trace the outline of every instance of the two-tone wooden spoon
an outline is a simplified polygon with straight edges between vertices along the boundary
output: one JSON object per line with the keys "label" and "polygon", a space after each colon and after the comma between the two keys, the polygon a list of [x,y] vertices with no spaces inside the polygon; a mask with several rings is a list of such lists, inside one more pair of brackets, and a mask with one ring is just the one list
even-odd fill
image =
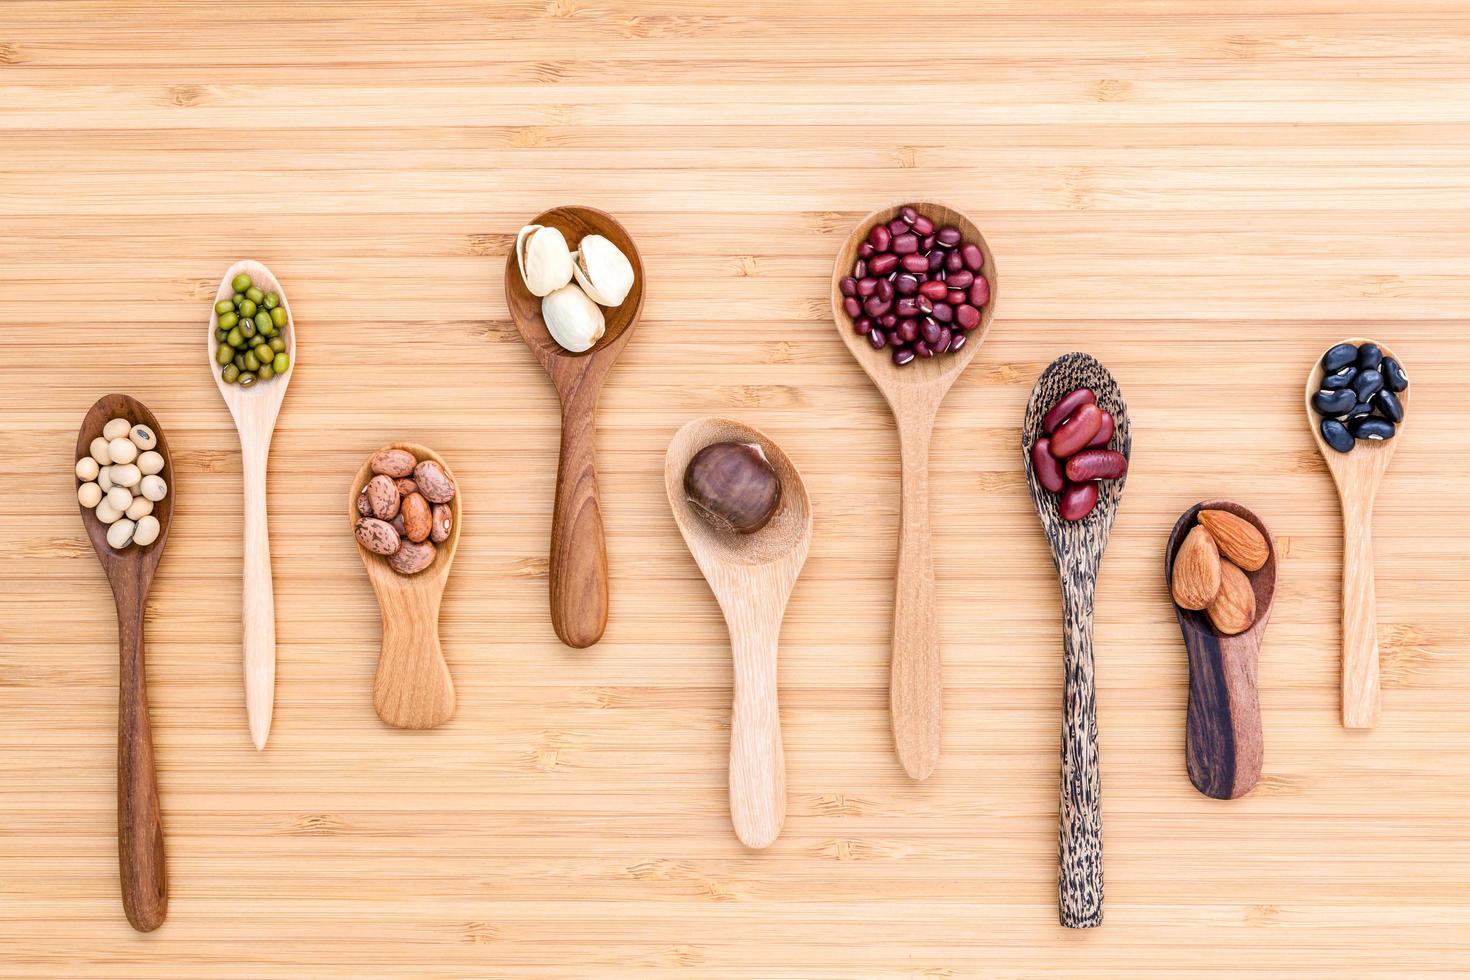
{"label": "two-tone wooden spoon", "polygon": [[[779,835],[786,813],[785,770],[778,704],[777,651],[781,624],[789,596],[808,553],[812,530],[811,504],[799,473],[780,447],[760,431],[731,419],[703,418],[689,422],[675,436],[666,452],[665,486],[676,523],[719,604],[729,630],[734,667],[734,687],[729,768],[729,791],[732,823],[741,842],[752,848],[767,848]],[[747,535],[714,529],[691,505],[684,490],[684,473],[695,454],[705,447],[722,441],[758,445],[780,479],[781,497],[774,515],[762,529]]]}
{"label": "two-tone wooden spoon", "polygon": [[[931,544],[928,474],[930,443],[936,415],[944,396],[977,353],[989,329],[998,293],[994,257],[976,225],[957,209],[929,202],[915,202],[874,212],[859,222],[837,255],[831,282],[831,307],[838,334],[889,405],[896,422],[901,457],[900,520],[890,672],[890,711],[897,755],[908,776],[922,781],[936,768],[941,753],[943,678]],[[961,230],[964,240],[978,244],[984,255],[983,275],[989,282],[990,300],[983,308],[981,321],[961,350],[897,366],[886,350],[874,350],[866,338],[857,334],[844,308],[840,281],[851,274],[858,250],[876,224],[894,220],[904,206],[912,206],[940,227],[951,225]]]}
{"label": "two-tone wooden spoon", "polygon": [[[419,444],[398,442],[382,448],[406,450],[419,461],[434,460],[455,483],[456,492],[449,504],[452,520],[448,538],[437,545],[433,564],[409,576],[394,571],[383,556],[372,553],[358,542],[358,549],[379,604],[382,628],[380,657],[374,685],[374,706],[382,721],[399,728],[426,729],[440,725],[453,715],[456,705],[455,691],[437,629],[443,592],[457,549],[462,521],[462,488],[441,456]],[[349,529],[358,521],[357,497],[372,476],[370,457],[356,474],[348,498]]]}
{"label": "two-tone wooden spoon", "polygon": [[1166,586],[1172,581],[1175,557],[1202,510],[1223,510],[1251,523],[1267,542],[1269,554],[1262,568],[1248,573],[1255,595],[1256,620],[1249,629],[1233,636],[1217,631],[1206,613],[1174,605],[1189,662],[1189,694],[1186,731],[1186,767],[1191,782],[1204,795],[1219,799],[1235,799],[1248,793],[1258,782],[1262,769],[1264,744],[1258,690],[1258,663],[1260,647],[1273,605],[1278,559],[1270,531],[1257,515],[1235,502],[1215,499],[1194,505],[1180,517],[1168,539],[1165,550],[1164,570]]}
{"label": "two-tone wooden spoon", "polygon": [[[1349,453],[1339,453],[1326,443],[1320,428],[1321,419],[1312,406],[1312,396],[1320,389],[1324,371],[1321,360],[1315,361],[1306,383],[1305,406],[1309,428],[1338,490],[1343,522],[1342,632],[1341,713],[1344,728],[1373,728],[1377,723],[1380,710],[1380,671],[1376,616],[1376,595],[1372,541],[1372,519],[1376,495],[1399,442],[1399,437],[1382,441],[1357,440]],[[1385,344],[1356,337],[1339,343],[1377,344],[1385,358],[1397,358]],[[1407,414],[1409,389],[1397,394]],[[1397,427],[1400,437],[1408,415]]]}
{"label": "two-tone wooden spoon", "polygon": [[599,641],[606,627],[609,603],[607,560],[595,465],[596,406],[605,377],[629,340],[641,313],[645,293],[643,265],[637,249],[627,231],[610,215],[589,207],[563,206],[538,214],[531,223],[558,229],[573,248],[585,236],[595,234],[607,238],[630,260],[634,271],[633,287],[619,307],[604,310],[606,331],[590,350],[574,354],[553,341],[541,314],[541,299],[530,292],[521,276],[514,250],[507,256],[504,280],[508,311],[520,335],[550,377],[562,406],[561,442],[550,548],[549,592],[552,624],[559,638],[570,647],[585,648]]}
{"label": "two-tone wooden spoon", "polygon": [[118,793],[118,838],[121,891],[125,914],[135,929],[145,932],[159,928],[167,915],[168,891],[163,833],[148,704],[144,648],[144,614],[147,595],[168,537],[178,485],[164,428],[144,404],[128,395],[110,394],[96,401],[83,420],[76,443],[76,458],[88,456],[90,446],[111,419],[121,418],[150,427],[158,440],[155,449],[164,459],[163,473],[171,489],[151,510],[160,527],[157,538],[147,546],[133,544],[114,550],[107,541],[108,528],[90,508],[80,507],[82,523],[114,593],[119,632],[120,675],[117,785]]}
{"label": "two-tone wooden spoon", "polygon": [[1093,640],[1093,602],[1099,568],[1123,490],[1125,479],[1102,481],[1096,506],[1082,521],[1067,521],[1060,516],[1058,496],[1042,486],[1032,466],[1031,448],[1043,433],[1043,417],[1061,397],[1080,387],[1093,390],[1097,404],[1115,418],[1114,449],[1129,457],[1132,443],[1127,409],[1116,381],[1101,363],[1085,353],[1071,353],[1054,360],[1041,374],[1029,400],[1022,428],[1021,448],[1029,489],[1050,545],[1060,581],[1063,616],[1063,652],[1064,670],[1061,754],[1059,869],[1059,908],[1061,925],[1078,929],[1100,925],[1103,917],[1103,875],[1101,831],[1100,777]]}
{"label": "two-tone wooden spoon", "polygon": [[294,324],[285,290],[267,267],[253,260],[240,260],[226,271],[217,290],[216,301],[229,299],[233,293],[232,279],[245,272],[262,291],[276,293],[288,319],[281,333],[290,362],[287,371],[247,388],[225,382],[215,359],[217,316],[211,309],[206,338],[207,362],[237,428],[242,450],[244,543],[242,628],[244,685],[249,730],[257,750],[263,749],[270,731],[274,698],[276,657],[275,621],[267,510],[267,462],[277,416],[298,360]]}

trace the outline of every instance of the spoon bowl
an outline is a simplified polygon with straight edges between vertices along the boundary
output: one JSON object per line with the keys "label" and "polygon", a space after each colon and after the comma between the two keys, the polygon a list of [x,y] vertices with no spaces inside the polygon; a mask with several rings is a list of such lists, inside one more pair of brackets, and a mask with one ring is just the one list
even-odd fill
{"label": "spoon bowl", "polygon": [[[1372,545],[1372,514],[1377,492],[1409,419],[1410,388],[1397,394],[1406,414],[1393,439],[1381,441],[1356,440],[1349,453],[1339,453],[1329,446],[1320,431],[1321,419],[1310,402],[1320,387],[1324,372],[1320,357],[1310,369],[1305,394],[1305,408],[1310,431],[1333,479],[1339,496],[1344,527],[1342,620],[1342,725],[1349,728],[1373,728],[1377,723],[1381,705],[1379,655],[1376,627],[1376,597]],[[1355,337],[1338,343],[1377,343],[1385,357],[1403,362],[1383,343]]]}
{"label": "spoon bowl", "polygon": [[275,622],[266,497],[269,448],[279,411],[298,362],[293,315],[286,292],[272,272],[260,262],[242,259],[227,270],[218,286],[215,303],[233,296],[232,280],[241,273],[248,274],[259,289],[276,293],[288,319],[281,332],[289,359],[287,371],[247,388],[225,382],[215,360],[217,317],[211,306],[205,345],[208,366],[236,425],[242,449],[244,556],[242,580],[242,645],[247,714],[252,740],[258,750],[263,749],[271,727],[275,680]]}
{"label": "spoon bowl", "polygon": [[1116,429],[1109,445],[1127,457],[1131,455],[1131,426],[1120,388],[1104,366],[1086,353],[1067,353],[1044,369],[1032,392],[1022,426],[1021,448],[1028,485],[1058,570],[1063,612],[1064,670],[1060,792],[1059,907],[1061,924],[1072,929],[1100,926],[1103,915],[1103,875],[1101,841],[1100,779],[1093,638],[1093,603],[1097,576],[1111,527],[1120,503],[1126,478],[1101,482],[1097,504],[1087,517],[1071,523],[1060,516],[1059,497],[1042,486],[1031,465],[1031,446],[1044,435],[1043,417],[1061,397],[1079,387],[1091,388],[1099,406],[1113,415]]}
{"label": "spoon bowl", "polygon": [[[418,573],[406,576],[391,569],[385,557],[369,551],[358,542],[358,550],[379,603],[383,635],[374,687],[374,706],[382,721],[399,728],[428,729],[447,721],[455,713],[456,694],[437,630],[442,596],[457,549],[462,523],[462,488],[441,456],[424,446],[398,441],[382,448],[406,450],[418,460],[436,461],[455,484],[455,495],[448,505],[453,518],[447,540],[436,545],[435,561]],[[373,475],[370,456],[355,475],[348,498],[349,530],[358,521],[357,498]]]}
{"label": "spoon bowl", "polygon": [[507,257],[504,278],[507,307],[516,329],[551,379],[562,406],[561,441],[550,550],[549,594],[552,624],[559,638],[570,647],[583,648],[596,644],[605,631],[609,606],[607,561],[595,466],[596,405],[605,377],[631,337],[640,316],[645,293],[644,268],[630,234],[609,214],[589,207],[563,206],[538,214],[531,223],[559,229],[572,247],[590,233],[606,237],[628,258],[635,272],[632,289],[619,307],[604,310],[606,331],[587,352],[568,352],[553,340],[541,315],[541,299],[530,292],[521,276],[514,248]]}
{"label": "spoon bowl", "polygon": [[1263,740],[1257,682],[1259,650],[1273,604],[1277,573],[1277,555],[1270,531],[1259,517],[1243,506],[1225,499],[1201,502],[1183,512],[1166,542],[1164,568],[1166,588],[1172,583],[1174,562],[1185,536],[1194,528],[1201,510],[1224,510],[1251,523],[1264,536],[1269,552],[1266,563],[1256,572],[1246,572],[1255,593],[1256,619],[1249,629],[1234,635],[1221,634],[1204,611],[1190,610],[1173,603],[1188,657],[1190,678],[1186,734],[1186,763],[1190,781],[1204,795],[1219,799],[1235,799],[1248,793],[1258,782],[1263,762]]}
{"label": "spoon bowl", "polygon": [[960,230],[964,240],[978,244],[985,258],[981,274],[989,283],[990,299],[981,311],[981,320],[961,350],[896,366],[887,350],[874,350],[864,335],[858,335],[844,308],[840,280],[851,274],[858,250],[876,224],[894,220],[906,204],[875,211],[860,221],[837,254],[830,286],[832,313],[838,334],[891,407],[898,432],[901,458],[900,519],[890,671],[890,707],[896,754],[910,778],[925,780],[937,766],[941,750],[942,661],[935,596],[928,496],[928,456],[934,420],[944,396],[975,355],[989,331],[998,293],[994,256],[977,226],[959,210],[932,202],[912,202],[912,206],[941,228],[950,224]]}
{"label": "spoon bowl", "polygon": [[[762,432],[734,420],[710,417],[691,421],[678,431],[666,452],[665,485],[676,524],[718,602],[730,633],[734,672],[729,781],[732,823],[741,842],[754,849],[769,846],[779,835],[786,813],[785,773],[778,704],[777,653],[781,623],[789,596],[809,550],[812,528],[811,504],[799,472],[778,445]],[[780,480],[781,496],[775,513],[764,527],[748,536],[715,529],[695,510],[684,493],[684,473],[695,454],[707,446],[723,442],[738,442],[759,446]]]}
{"label": "spoon bowl", "polygon": [[119,629],[118,838],[122,900],[126,916],[134,928],[145,933],[161,926],[167,914],[168,892],[164,842],[148,702],[144,648],[144,618],[146,598],[167,540],[178,486],[164,427],[143,403],[127,395],[109,394],[98,400],[86,414],[78,434],[75,459],[88,455],[90,445],[112,418],[124,418],[152,429],[158,442],[154,448],[164,459],[163,474],[170,491],[151,511],[161,525],[157,538],[146,547],[133,543],[116,550],[107,543],[107,525],[97,518],[93,510],[79,505],[83,526],[109,581],[115,600]]}

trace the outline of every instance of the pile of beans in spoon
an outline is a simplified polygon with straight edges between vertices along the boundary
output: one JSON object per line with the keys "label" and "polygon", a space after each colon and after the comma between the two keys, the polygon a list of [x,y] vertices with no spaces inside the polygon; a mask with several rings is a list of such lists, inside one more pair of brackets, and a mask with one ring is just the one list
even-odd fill
{"label": "pile of beans in spoon", "polygon": [[1320,390],[1310,398],[1314,412],[1323,417],[1319,427],[1325,442],[1339,453],[1349,453],[1358,441],[1383,441],[1394,437],[1397,425],[1404,419],[1404,408],[1398,395],[1409,387],[1407,375],[1394,357],[1385,357],[1379,345],[1370,342],[1360,345],[1344,342],[1328,350],[1321,359],[1323,374]]}
{"label": "pile of beans in spoon", "polygon": [[1066,521],[1080,521],[1093,511],[1099,498],[1098,480],[1120,478],[1127,472],[1128,460],[1121,452],[1108,448],[1115,431],[1113,415],[1097,406],[1095,393],[1089,388],[1079,388],[1065,395],[1054,404],[1043,418],[1043,434],[1031,447],[1031,463],[1037,479],[1046,490],[1059,495],[1059,514]]}
{"label": "pile of beans in spoon", "polygon": [[838,282],[845,310],[858,334],[866,337],[875,351],[891,347],[893,364],[904,366],[919,358],[930,358],[962,349],[969,334],[981,324],[981,310],[990,298],[990,286],[983,273],[984,255],[978,243],[964,241],[961,231],[953,226],[936,227],[934,221],[908,205],[891,221],[875,225],[858,249],[852,273]]}

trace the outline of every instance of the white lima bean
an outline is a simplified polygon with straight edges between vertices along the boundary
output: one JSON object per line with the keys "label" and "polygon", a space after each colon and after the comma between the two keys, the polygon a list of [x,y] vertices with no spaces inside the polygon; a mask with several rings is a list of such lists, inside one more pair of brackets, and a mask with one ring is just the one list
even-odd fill
{"label": "white lima bean", "polygon": [[128,437],[141,452],[154,449],[157,444],[156,434],[147,426],[140,424],[132,427]]}
{"label": "white lima bean", "polygon": [[108,544],[115,549],[121,549],[125,547],[132,541],[136,525],[132,520],[124,518],[117,521],[110,526],[107,533]]}
{"label": "white lima bean", "polygon": [[138,458],[136,464],[144,476],[158,474],[164,469],[164,460],[160,453],[150,450],[142,453]]}
{"label": "white lima bean", "polygon": [[97,461],[100,465],[104,466],[108,465],[112,462],[109,451],[109,441],[99,436],[92,441],[89,446],[89,452],[92,458]]}
{"label": "white lima bean", "polygon": [[152,501],[157,502],[162,500],[166,497],[168,488],[166,482],[160,477],[156,475],[151,475],[143,478],[140,484],[141,495]]}
{"label": "white lima bean", "polygon": [[150,515],[142,517],[137,523],[133,536],[133,542],[141,546],[146,546],[151,544],[159,537],[161,526],[157,518]]}
{"label": "white lima bean", "polygon": [[105,425],[101,434],[109,441],[127,436],[132,425],[128,419],[119,417],[111,420]]}
{"label": "white lima bean", "polygon": [[100,467],[96,460],[89,455],[83,457],[77,461],[75,471],[77,478],[83,481],[95,481],[100,471]]}
{"label": "white lima bean", "polygon": [[108,445],[108,451],[111,462],[116,463],[131,463],[137,458],[138,448],[129,438],[117,438],[110,441]]}
{"label": "white lima bean", "polygon": [[90,509],[94,508],[103,500],[103,492],[100,486],[94,482],[82,483],[78,490],[78,499],[81,506]]}
{"label": "white lima bean", "polygon": [[136,521],[150,514],[154,507],[154,502],[144,497],[139,496],[134,498],[125,511],[125,517]]}

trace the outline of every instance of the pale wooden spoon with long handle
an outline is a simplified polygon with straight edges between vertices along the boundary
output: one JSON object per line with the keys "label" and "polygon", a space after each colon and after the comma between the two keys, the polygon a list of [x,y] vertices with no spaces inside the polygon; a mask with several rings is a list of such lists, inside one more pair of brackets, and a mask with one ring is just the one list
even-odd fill
{"label": "pale wooden spoon with long handle", "polygon": [[252,260],[243,260],[232,265],[221,280],[215,302],[233,295],[232,279],[243,272],[263,291],[277,293],[288,320],[281,332],[289,359],[288,370],[248,388],[224,382],[215,359],[217,316],[211,309],[206,342],[207,362],[238,429],[242,453],[244,511],[244,545],[242,633],[244,678],[248,724],[256,749],[263,749],[271,727],[275,681],[275,623],[266,498],[268,454],[276,420],[297,360],[294,323],[286,293],[267,266]]}
{"label": "pale wooden spoon with long handle", "polygon": [[890,406],[898,431],[901,459],[901,504],[890,671],[891,722],[899,761],[910,777],[923,780],[936,768],[941,753],[943,680],[932,558],[928,482],[930,441],[935,418],[944,396],[975,355],[989,330],[997,296],[996,264],[990,249],[975,224],[959,211],[937,203],[913,202],[910,206],[934,221],[937,228],[952,225],[960,230],[964,240],[978,244],[984,255],[983,275],[989,282],[990,300],[983,308],[981,321],[960,351],[914,361],[901,367],[894,364],[888,350],[873,350],[866,338],[857,334],[843,306],[840,281],[851,274],[858,249],[876,224],[894,220],[906,204],[875,211],[859,222],[837,255],[831,282],[832,313],[841,338]]}
{"label": "pale wooden spoon with long handle", "polygon": [[147,595],[167,540],[177,486],[165,431],[148,407],[128,395],[110,394],[98,400],[88,412],[77,435],[77,459],[88,455],[90,445],[111,419],[120,418],[151,427],[158,441],[155,449],[166,461],[162,473],[171,491],[150,512],[160,522],[159,536],[148,546],[133,544],[114,550],[107,542],[108,526],[100,521],[92,509],[81,507],[83,525],[114,593],[119,629],[120,677],[117,785],[118,841],[121,891],[125,914],[135,929],[146,932],[159,928],[167,915],[168,893],[164,841],[149,712],[144,651],[144,614]]}
{"label": "pale wooden spoon with long handle", "polygon": [[[1408,419],[1409,389],[1396,393],[1406,412],[1403,422],[1397,424],[1395,438],[1382,441],[1356,440],[1350,453],[1337,453],[1323,438],[1320,427],[1321,419],[1310,402],[1320,387],[1324,372],[1320,358],[1314,364],[1306,383],[1305,406],[1310,430],[1336,486],[1340,501],[1344,530],[1343,552],[1341,714],[1344,728],[1372,728],[1377,724],[1380,710],[1380,672],[1376,617],[1376,597],[1372,540],[1372,517],[1376,495]],[[1385,358],[1398,359],[1386,345],[1362,337],[1339,342],[1357,345],[1376,343]]]}
{"label": "pale wooden spoon with long handle", "polygon": [[[765,848],[779,836],[786,813],[785,771],[778,705],[777,654],[780,629],[789,596],[807,555],[812,531],[811,505],[799,473],[784,452],[766,435],[735,420],[709,417],[690,421],[676,434],[667,451],[665,465],[666,488],[674,518],[694,558],[719,603],[730,634],[734,671],[734,684],[729,771],[730,816],[738,838],[749,848]],[[706,446],[724,441],[759,445],[778,475],[782,497],[768,525],[751,535],[716,530],[693,509],[684,492],[684,473],[693,456]]]}
{"label": "pale wooden spoon with long handle", "polygon": [[521,337],[551,379],[560,400],[562,412],[561,439],[550,548],[549,595],[552,626],[563,643],[575,648],[587,648],[600,640],[607,624],[609,601],[608,570],[595,464],[596,405],[605,377],[629,340],[639,319],[645,293],[643,264],[629,233],[610,215],[590,207],[562,206],[539,214],[530,222],[560,230],[573,250],[586,235],[597,234],[609,239],[628,258],[634,269],[634,282],[622,305],[604,310],[606,331],[590,350],[574,354],[552,340],[541,314],[541,298],[533,295],[523,282],[514,250],[507,257],[504,281],[508,311]]}
{"label": "pale wooden spoon with long handle", "polygon": [[[434,460],[455,483],[456,492],[449,504],[452,519],[448,539],[436,545],[435,561],[421,572],[405,576],[393,570],[384,557],[368,551],[359,541],[358,549],[381,609],[382,641],[374,688],[374,706],[382,721],[399,728],[428,729],[447,721],[455,713],[456,697],[452,679],[443,654],[438,629],[440,607],[445,584],[456,553],[461,528],[462,488],[443,459],[425,446],[399,442],[382,448],[407,450],[419,461]],[[348,499],[349,529],[357,523],[357,497],[372,476],[370,457],[356,473]]]}

